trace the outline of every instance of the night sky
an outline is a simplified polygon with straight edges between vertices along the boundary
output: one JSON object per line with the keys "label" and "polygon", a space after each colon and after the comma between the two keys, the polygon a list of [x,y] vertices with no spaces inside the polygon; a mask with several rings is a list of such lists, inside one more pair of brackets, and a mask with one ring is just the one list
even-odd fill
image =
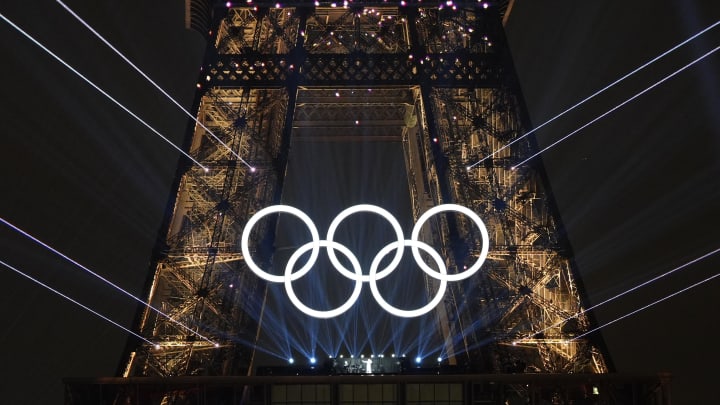
{"label": "night sky", "polygon": [[[176,151],[2,21],[0,24],[2,94],[0,105],[0,216],[136,295],[147,276],[150,255],[169,194],[178,156]],[[590,302],[600,302],[720,247],[720,203],[720,55],[714,54],[546,152],[542,155]],[[508,22],[507,33],[532,122],[538,125],[719,19],[720,5],[714,1],[659,2],[650,0],[597,2],[517,0]],[[128,334],[2,266],[0,270],[0,356],[3,366],[0,394],[3,403],[61,403],[63,376],[115,376]],[[601,330],[618,372],[670,372],[674,375],[673,396],[675,404],[700,403],[714,396],[720,350],[714,340],[718,333],[720,277]],[[183,29],[183,2],[130,1],[66,2],[182,104],[191,104],[204,44],[198,33]],[[186,132],[187,117],[81,26],[53,0],[4,2],[0,13],[15,22],[178,145]],[[0,259],[128,327],[136,308],[135,302],[4,226],[0,226]],[[537,132],[540,146],[554,142],[720,44],[720,26]],[[718,273],[720,253],[597,309],[594,314],[601,325]]]}

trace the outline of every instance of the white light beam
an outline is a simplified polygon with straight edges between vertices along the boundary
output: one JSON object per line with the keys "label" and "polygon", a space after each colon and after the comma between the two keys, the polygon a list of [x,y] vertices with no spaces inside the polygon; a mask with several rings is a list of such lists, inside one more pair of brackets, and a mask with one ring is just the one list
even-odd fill
{"label": "white light beam", "polygon": [[29,239],[54,253],[64,259],[99,279],[120,292],[159,314],[185,330],[216,346],[216,343],[203,335],[195,331],[184,324],[174,319],[167,314],[125,290],[71,258],[16,226],[1,217],[0,216],[0,221],[7,226]]}
{"label": "white light beam", "polygon": [[570,341],[579,339],[602,328],[610,325],[635,314],[666,300],[698,286],[714,279],[720,276],[720,272],[716,274],[682,289],[675,292],[653,302],[604,324],[577,336],[570,340]]}
{"label": "white light beam", "polygon": [[0,259],[0,264],[22,276],[47,289],[73,303],[90,312],[108,322],[157,348],[157,345],[140,335],[114,321],[94,310],[86,306],[74,299],[47,285],[27,274],[1,260]]}
{"label": "white light beam", "polygon": [[548,330],[586,313],[610,302],[660,279],[666,276],[674,273],[711,256],[720,252],[720,248],[719,248],[687,262],[653,278],[635,286],[588,308],[580,311],[576,314],[560,321],[537,332],[532,333],[529,338],[531,338]]}
{"label": "white light beam", "polygon": [[642,95],[658,86],[673,77],[720,49],[720,46],[719,46],[704,54],[681,68],[666,76],[652,85],[641,91],[585,124],[544,148],[512,167],[513,170],[537,156],[546,151],[580,131],[596,122],[620,108]]}
{"label": "white light beam", "polygon": [[250,169],[254,171],[255,168],[253,167],[202,123],[190,112],[186,109],[177,101],[123,54],[83,19],[76,13],[60,0],[56,0],[60,5],[107,46],[112,50],[128,64],[132,67],[143,77],[189,117],[201,127],[218,142]]}
{"label": "white light beam", "polygon": [[467,166],[467,170],[469,170],[526,137],[559,118],[612,87],[638,72],[672,52],[691,41],[720,24],[719,20],[697,33],[659,55],[651,60],[640,66],[599,90],[558,114],[505,145],[471,165]]}
{"label": "white light beam", "polygon": [[95,89],[149,129],[178,151],[195,163],[205,171],[209,171],[209,168],[203,165],[163,135],[149,124],[134,113],[86,77],[81,73],[66,62],[25,31],[2,14],[0,14],[0,18],[6,22],[15,29],[71,71]]}

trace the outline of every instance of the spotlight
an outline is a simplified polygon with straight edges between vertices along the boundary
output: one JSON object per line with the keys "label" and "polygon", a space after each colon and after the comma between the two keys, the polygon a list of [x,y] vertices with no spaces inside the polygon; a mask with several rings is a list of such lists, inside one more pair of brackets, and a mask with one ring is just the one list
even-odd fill
{"label": "spotlight", "polygon": [[442,357],[438,357],[437,360],[438,363],[442,362]]}
{"label": "spotlight", "polygon": [[311,357],[310,359],[310,363],[313,364],[317,363],[316,362],[316,358],[315,357]]}
{"label": "spotlight", "polygon": [[294,360],[293,358],[289,358],[288,361],[289,364],[294,364]]}
{"label": "spotlight", "polygon": [[422,360],[423,359],[419,356],[418,355],[415,359],[415,362],[418,364],[420,364]]}

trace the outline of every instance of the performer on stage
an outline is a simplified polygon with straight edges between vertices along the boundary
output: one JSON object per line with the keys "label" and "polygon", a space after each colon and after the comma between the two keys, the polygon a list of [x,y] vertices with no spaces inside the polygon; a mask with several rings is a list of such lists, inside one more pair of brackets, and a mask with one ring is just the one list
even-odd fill
{"label": "performer on stage", "polygon": [[370,359],[366,360],[362,360],[363,363],[366,363],[366,373],[368,374],[372,374],[372,360]]}

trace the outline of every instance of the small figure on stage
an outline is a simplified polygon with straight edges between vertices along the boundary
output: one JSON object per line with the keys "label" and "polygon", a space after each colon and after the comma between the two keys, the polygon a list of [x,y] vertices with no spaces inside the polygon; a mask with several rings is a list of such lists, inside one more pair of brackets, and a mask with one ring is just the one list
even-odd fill
{"label": "small figure on stage", "polygon": [[366,363],[366,373],[368,374],[372,374],[372,360],[370,359],[366,360],[362,360],[363,363]]}

